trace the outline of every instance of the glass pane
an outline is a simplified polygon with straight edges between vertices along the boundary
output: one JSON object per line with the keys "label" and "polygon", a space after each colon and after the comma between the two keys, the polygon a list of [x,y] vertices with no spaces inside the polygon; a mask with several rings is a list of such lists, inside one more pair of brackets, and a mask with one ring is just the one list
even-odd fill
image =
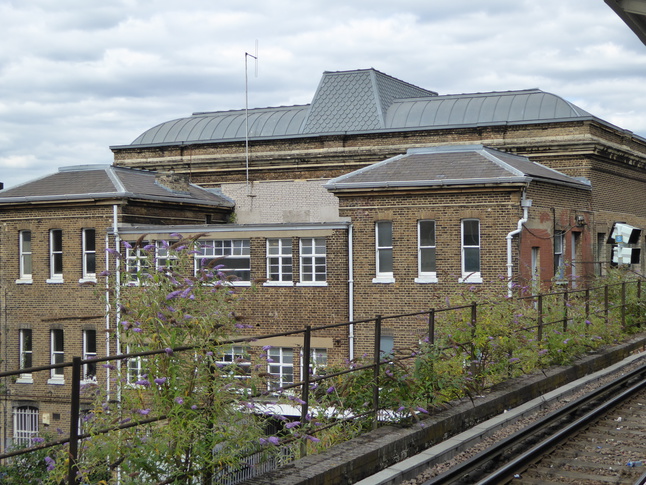
{"label": "glass pane", "polygon": [[420,228],[419,226],[420,234],[420,245],[425,247],[430,246],[435,246],[435,221],[420,221]]}
{"label": "glass pane", "polygon": [[284,363],[288,364],[293,363],[293,351],[290,349],[284,349],[283,352],[283,363]]}
{"label": "glass pane", "polygon": [[379,247],[388,247],[392,246],[392,222],[388,221],[382,221],[377,223],[377,243]]}
{"label": "glass pane", "polygon": [[52,240],[52,250],[55,251],[62,251],[62,230],[52,230],[51,234]]}
{"label": "glass pane", "polygon": [[421,262],[420,267],[422,272],[435,272],[436,270],[435,248],[422,248],[420,251]]}
{"label": "glass pane", "polygon": [[95,230],[93,229],[86,229],[85,232],[85,247],[86,251],[93,251],[96,249],[95,240]]}
{"label": "glass pane", "polygon": [[52,330],[52,343],[53,351],[56,351],[61,352],[64,350],[63,343],[63,331],[61,330]]}
{"label": "glass pane", "polygon": [[463,245],[468,246],[475,246],[479,245],[479,220],[464,220],[463,223]]}
{"label": "glass pane", "polygon": [[85,344],[87,353],[96,353],[96,331],[94,330],[86,330],[85,333],[86,340]]}
{"label": "glass pane", "polygon": [[25,252],[31,252],[31,232],[29,231],[24,231],[21,233],[22,239],[22,251]]}
{"label": "glass pane", "polygon": [[23,356],[21,368],[28,368],[32,367],[32,353],[24,353]]}
{"label": "glass pane", "polygon": [[479,248],[464,248],[464,255],[465,259],[464,264],[464,271],[467,273],[480,272],[480,252]]}
{"label": "glass pane", "polygon": [[96,255],[93,253],[88,253],[90,254],[86,254],[86,272],[89,273],[96,273]]}
{"label": "glass pane", "polygon": [[392,249],[379,249],[379,267],[378,271],[381,273],[388,273],[393,272],[393,260]]}
{"label": "glass pane", "polygon": [[30,254],[28,255],[24,255],[23,258],[23,274],[27,274],[28,275],[32,274],[32,255]]}
{"label": "glass pane", "polygon": [[62,274],[63,259],[63,255],[61,253],[57,253],[53,255],[53,273],[56,274]]}
{"label": "glass pane", "polygon": [[32,331],[30,330],[24,330],[22,331],[23,337],[23,351],[32,351]]}

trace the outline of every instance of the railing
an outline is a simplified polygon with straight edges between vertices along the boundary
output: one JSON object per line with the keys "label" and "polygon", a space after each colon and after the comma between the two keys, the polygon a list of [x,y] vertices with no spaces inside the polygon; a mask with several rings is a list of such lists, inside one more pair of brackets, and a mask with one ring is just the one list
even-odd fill
{"label": "railing", "polygon": [[[497,318],[498,312],[519,321],[513,326],[514,334],[539,343],[547,342],[551,335],[568,335],[569,329],[581,324],[582,318],[586,324],[592,319],[603,321],[606,326],[618,324],[624,331],[643,324],[641,279],[604,286],[521,297],[514,300],[514,312],[499,310],[511,300],[493,302],[473,303],[439,309],[433,308],[419,312],[386,316],[377,315],[373,318],[317,327],[307,326],[301,330],[253,337],[253,340],[289,336],[303,336],[302,362],[312,362],[312,337],[314,333],[346,328],[351,325],[369,327],[373,336],[373,352],[369,359],[354,362],[346,368],[330,366],[325,375],[314,375],[310,372],[301,372],[300,381],[282,387],[279,391],[298,395],[301,408],[300,423],[306,423],[308,414],[317,404],[312,389],[323,386],[325,381],[338,380],[357,372],[370,372],[371,400],[369,409],[361,413],[357,408],[337,416],[334,423],[306,431],[310,434],[322,433],[339,421],[369,419],[374,429],[382,421],[404,417],[410,418],[410,414],[396,412],[383,402],[384,375],[395,365],[409,365],[419,356],[420,348],[404,353],[398,349],[391,355],[384,355],[380,348],[380,339],[384,322],[422,316],[427,322],[426,337],[419,343],[433,349],[439,354],[450,351],[461,354],[466,371],[476,380],[487,374],[483,354],[484,346],[477,343],[487,319]],[[69,444],[68,485],[80,483],[78,477],[78,456],[79,444],[91,435],[79,433],[79,420],[81,416],[81,388],[83,365],[152,356],[169,352],[164,349],[83,360],[77,356],[70,362],[0,373],[0,379],[27,373],[33,373],[68,367],[72,369],[69,434],[65,438],[24,449],[10,451],[0,455],[1,460],[59,445]],[[168,419],[167,416],[155,416],[101,430],[98,433],[108,433]],[[494,340],[509,337],[511,326],[503,321],[500,330],[485,337]],[[461,327],[457,335],[447,335],[448,322],[452,317],[454,328]],[[249,343],[250,337],[224,341],[222,345]],[[193,347],[188,346],[172,349],[174,353],[193,351]],[[308,454],[304,439],[300,445],[300,456]],[[263,395],[276,395],[276,390],[266,390]],[[510,351],[510,362],[514,359]]]}

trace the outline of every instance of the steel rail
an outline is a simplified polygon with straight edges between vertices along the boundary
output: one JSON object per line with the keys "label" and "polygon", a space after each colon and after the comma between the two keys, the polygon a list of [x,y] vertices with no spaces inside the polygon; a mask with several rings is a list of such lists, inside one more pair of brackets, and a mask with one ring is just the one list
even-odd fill
{"label": "steel rail", "polygon": [[[421,485],[442,485],[455,482],[477,469],[492,461],[510,449],[538,434],[558,421],[574,413],[591,402],[599,399],[604,395],[612,392],[619,388],[624,387],[629,382],[639,377],[643,380],[637,385],[645,385],[644,374],[646,374],[646,364],[598,389],[553,412],[541,419],[522,429],[447,471],[426,481]],[[489,482],[497,485],[502,482]]]}

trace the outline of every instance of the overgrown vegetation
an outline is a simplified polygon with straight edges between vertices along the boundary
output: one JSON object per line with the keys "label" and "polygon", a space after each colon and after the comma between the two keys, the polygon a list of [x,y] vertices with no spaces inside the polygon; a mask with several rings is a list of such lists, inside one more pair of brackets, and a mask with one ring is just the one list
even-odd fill
{"label": "overgrown vegetation", "polygon": [[[120,264],[119,270],[107,276],[111,279],[109,301],[120,320],[118,337],[124,352],[158,351],[145,356],[109,363],[110,393],[104,385],[86,386],[83,396],[95,403],[82,419],[82,431],[89,434],[80,447],[77,473],[83,483],[111,484],[178,483],[224,483],[239,470],[263,462],[315,452],[348,439],[372,427],[376,415],[372,412],[375,386],[379,389],[379,422],[412,422],[457,398],[475,398],[497,383],[555,364],[565,364],[588,351],[620,341],[637,330],[644,320],[644,302],[635,275],[618,269],[590,284],[593,290],[550,294],[537,298],[508,298],[506,282],[470,287],[461,295],[454,295],[445,308],[434,313],[436,332],[411,349],[397,349],[394,355],[382,356],[377,383],[372,360],[363,357],[342,365],[328,365],[320,375],[312,375],[307,413],[303,419],[280,414],[286,404],[298,410],[305,404],[296,389],[268,390],[270,348],[265,346],[249,372],[245,360],[229,345],[223,345],[242,329],[235,312],[237,296],[215,260],[202,260],[195,272],[194,264],[198,238],[185,239],[176,234],[177,242],[156,249],[141,242],[123,247],[130,255],[114,254]],[[30,454],[4,469],[6,483],[57,483],[66,478],[70,448],[66,445]],[[21,482],[10,481],[18,466],[35,473]]]}

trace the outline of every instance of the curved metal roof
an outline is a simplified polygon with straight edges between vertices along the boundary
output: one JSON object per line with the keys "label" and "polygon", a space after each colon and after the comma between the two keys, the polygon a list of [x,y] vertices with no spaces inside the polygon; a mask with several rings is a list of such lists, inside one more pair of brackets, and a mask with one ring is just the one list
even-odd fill
{"label": "curved metal roof", "polygon": [[324,73],[312,103],[308,105],[216,112],[196,113],[189,117],[168,121],[145,131],[128,146],[112,148],[126,148],[134,146],[230,141],[245,139],[245,120],[248,115],[249,139],[316,135],[331,133],[353,133],[389,130],[427,129],[492,124],[560,121],[576,118],[591,118],[591,114],[560,97],[537,89],[514,91],[448,95],[440,96],[435,93],[394,78],[373,69]]}

